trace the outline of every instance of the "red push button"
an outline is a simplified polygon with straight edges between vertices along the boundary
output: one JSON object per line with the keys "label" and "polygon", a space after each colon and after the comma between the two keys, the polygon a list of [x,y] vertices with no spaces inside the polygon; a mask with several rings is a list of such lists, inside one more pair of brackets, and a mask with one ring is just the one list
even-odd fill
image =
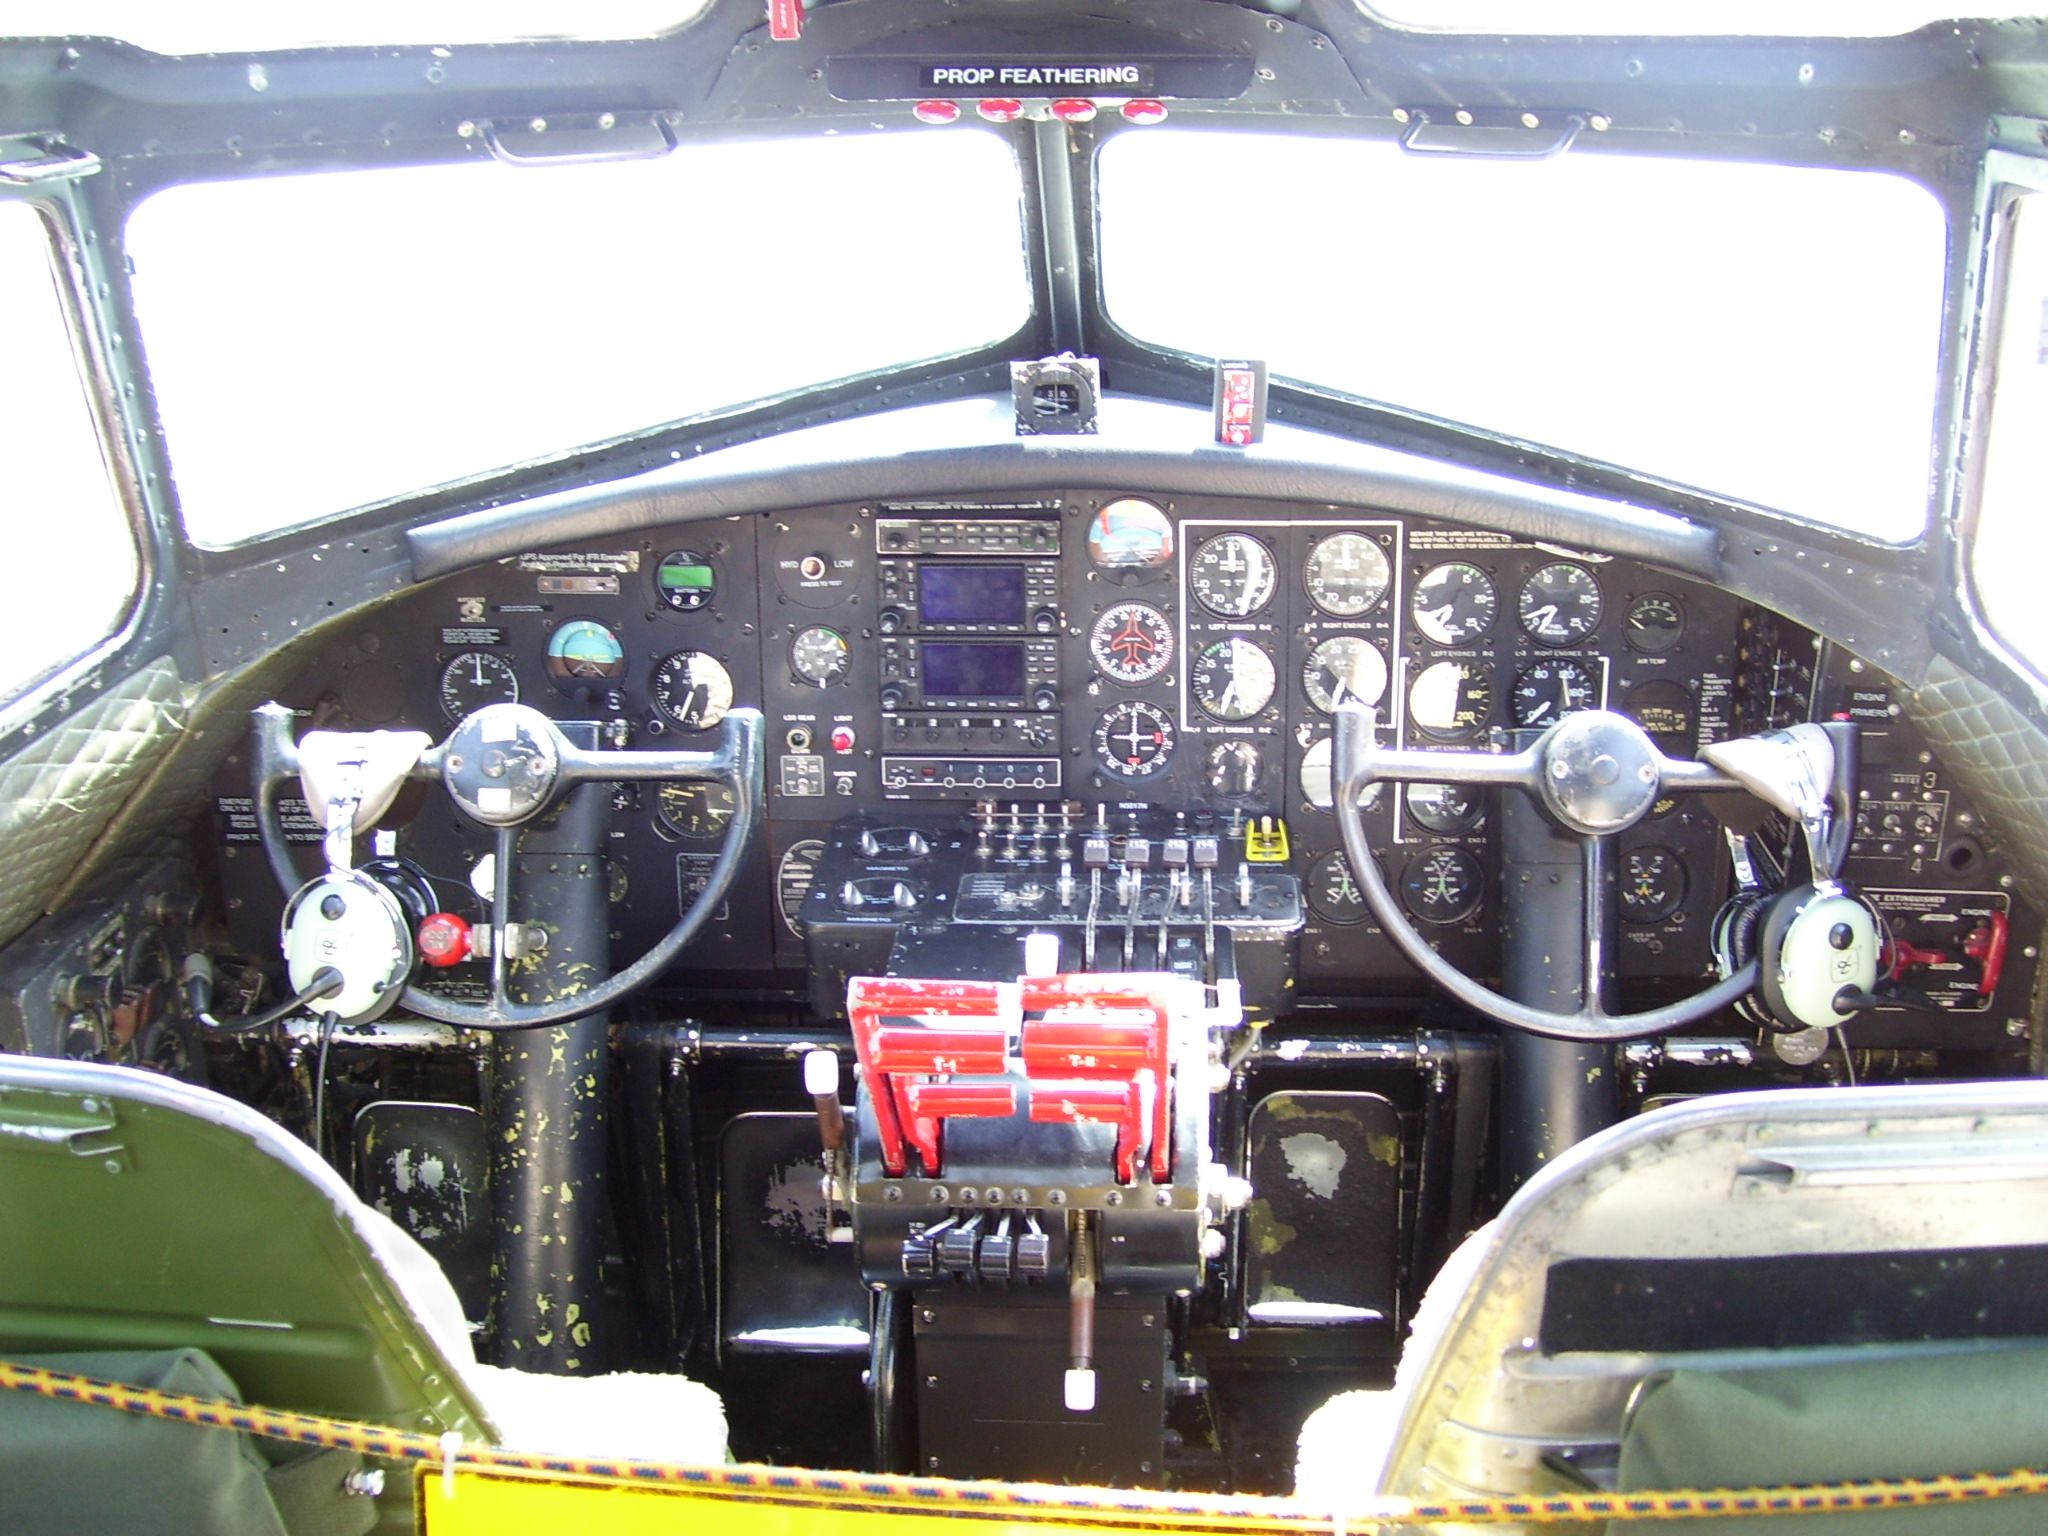
{"label": "red push button", "polygon": [[830,741],[833,752],[841,755],[850,754],[854,749],[856,742],[855,732],[850,726],[840,725],[833,728],[830,735]]}
{"label": "red push button", "polygon": [[470,923],[455,914],[442,912],[431,915],[422,922],[418,931],[417,944],[421,957],[427,964],[440,968],[451,967],[469,958],[472,953],[472,933]]}

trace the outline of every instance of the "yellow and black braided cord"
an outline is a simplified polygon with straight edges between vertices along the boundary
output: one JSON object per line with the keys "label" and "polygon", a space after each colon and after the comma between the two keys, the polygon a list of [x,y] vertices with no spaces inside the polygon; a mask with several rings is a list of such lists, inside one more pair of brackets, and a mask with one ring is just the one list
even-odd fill
{"label": "yellow and black braided cord", "polygon": [[1606,1493],[1583,1492],[1429,1500],[1378,1496],[1335,1512],[1286,1500],[1057,1486],[984,1483],[758,1466],[683,1466],[641,1461],[541,1455],[467,1444],[456,1450],[434,1435],[181,1395],[0,1361],[0,1388],[310,1446],[351,1450],[370,1457],[495,1473],[686,1490],[733,1499],[1083,1525],[1207,1530],[1342,1533],[1373,1525],[1526,1524],[1840,1513],[1942,1506],[2048,1493],[2048,1469],[1739,1489]]}

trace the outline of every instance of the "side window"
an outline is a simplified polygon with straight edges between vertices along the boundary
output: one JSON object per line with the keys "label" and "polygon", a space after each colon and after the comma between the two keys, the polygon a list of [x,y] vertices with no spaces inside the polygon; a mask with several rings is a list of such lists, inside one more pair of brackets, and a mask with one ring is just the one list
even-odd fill
{"label": "side window", "polygon": [[2048,604],[2043,603],[2039,577],[2048,551],[2048,191],[2019,192],[2003,209],[2002,301],[1985,358],[1993,372],[1983,398],[1987,411],[1979,447],[1976,522],[1971,574],[1984,615],[2001,640],[2039,675],[2048,676]]}
{"label": "side window", "polygon": [[117,629],[135,597],[140,573],[138,550],[99,439],[53,271],[51,233],[39,212],[23,203],[0,203],[0,310],[7,316],[5,345],[0,347],[0,423],[4,423],[6,448],[0,455],[0,527],[4,527],[5,601],[0,601],[0,705],[10,701],[48,674],[89,649]]}

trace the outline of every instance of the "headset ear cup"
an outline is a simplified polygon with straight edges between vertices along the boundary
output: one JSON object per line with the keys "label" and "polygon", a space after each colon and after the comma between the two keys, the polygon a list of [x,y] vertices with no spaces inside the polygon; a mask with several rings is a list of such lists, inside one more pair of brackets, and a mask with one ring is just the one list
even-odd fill
{"label": "headset ear cup", "polygon": [[[1775,893],[1751,891],[1737,894],[1724,903],[1714,919],[1710,934],[1711,945],[1722,974],[1728,975],[1741,968],[1757,953],[1759,928],[1765,910],[1776,898]],[[1777,1028],[1776,1022],[1752,994],[1739,999],[1734,1006],[1737,1013],[1748,1021],[1761,1027]]]}
{"label": "headset ear cup", "polygon": [[1759,962],[1759,993],[1769,1027],[1780,1032],[1802,1031],[1806,1026],[1795,1021],[1796,1017],[1786,1002],[1783,991],[1781,953],[1787,933],[1793,921],[1818,892],[1810,885],[1785,890],[1770,898],[1760,915],[1756,926],[1755,947]]}

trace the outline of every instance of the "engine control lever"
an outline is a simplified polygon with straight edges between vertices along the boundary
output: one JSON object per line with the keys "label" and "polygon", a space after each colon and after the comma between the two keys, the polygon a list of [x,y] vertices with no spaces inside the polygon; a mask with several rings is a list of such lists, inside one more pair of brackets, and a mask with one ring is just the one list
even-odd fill
{"label": "engine control lever", "polygon": [[839,1061],[835,1051],[822,1048],[806,1052],[803,1063],[804,1084],[816,1108],[825,1168],[823,1187],[827,1210],[827,1238],[832,1243],[851,1243],[855,1239],[847,1195],[846,1123],[839,1095]]}
{"label": "engine control lever", "polygon": [[1063,1380],[1063,1404],[1070,1413],[1089,1413],[1095,1409],[1097,1397],[1094,1366],[1096,1289],[1095,1212],[1074,1212],[1069,1268],[1069,1318],[1068,1361]]}

